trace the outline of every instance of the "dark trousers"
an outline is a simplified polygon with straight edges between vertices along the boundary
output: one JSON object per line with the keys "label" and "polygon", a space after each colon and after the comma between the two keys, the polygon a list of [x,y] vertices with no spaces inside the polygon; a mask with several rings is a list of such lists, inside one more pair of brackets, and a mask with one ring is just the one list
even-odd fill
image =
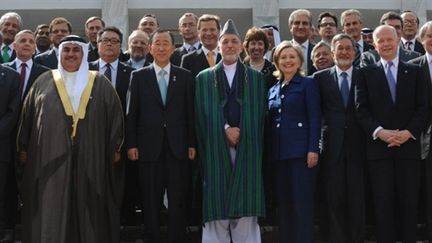
{"label": "dark trousers", "polygon": [[344,243],[348,242],[353,243],[359,243],[363,242],[364,238],[365,210],[364,195],[364,185],[362,164],[357,161],[347,161],[346,156],[343,156],[338,162],[330,166],[322,166],[321,169],[324,174],[324,181],[326,189],[326,194],[328,209],[330,239],[332,243]]}
{"label": "dark trousers", "polygon": [[140,190],[138,178],[138,164],[134,161],[130,161],[125,155],[124,159],[125,165],[125,181],[124,194],[121,211],[121,225],[140,225],[142,220],[138,216],[136,212],[137,207],[141,208],[142,202],[140,194]]}
{"label": "dark trousers", "polygon": [[17,203],[17,189],[14,165],[12,162],[0,162],[0,240],[6,234],[12,234],[12,238],[15,227],[18,201]]}
{"label": "dark trousers", "polygon": [[186,237],[186,192],[190,181],[189,170],[189,161],[185,160],[179,160],[174,157],[169,147],[167,140],[164,139],[163,149],[157,161],[149,162],[141,162],[138,164],[139,170],[139,180],[142,193],[143,206],[143,210],[145,225],[148,229],[150,234],[150,242],[161,242],[160,229],[160,214],[161,204],[165,190],[167,190],[168,202],[168,242],[184,242]]}
{"label": "dark trousers", "polygon": [[423,204],[424,205],[425,205],[426,220],[427,238],[431,243],[432,241],[432,150],[430,150],[428,156],[424,162],[424,167],[425,169],[423,174],[424,176],[424,197],[421,197],[425,200]]}
{"label": "dark trousers", "polygon": [[377,239],[377,243],[393,243],[400,239],[404,243],[416,243],[418,197],[419,193],[420,169],[420,160],[408,160],[393,158],[394,159],[368,161],[369,170],[375,211]]}
{"label": "dark trousers", "polygon": [[307,167],[306,159],[292,159],[273,162],[275,193],[277,218],[279,227],[279,243],[313,243],[313,225],[314,195],[316,176],[318,168],[316,167],[311,169]]}

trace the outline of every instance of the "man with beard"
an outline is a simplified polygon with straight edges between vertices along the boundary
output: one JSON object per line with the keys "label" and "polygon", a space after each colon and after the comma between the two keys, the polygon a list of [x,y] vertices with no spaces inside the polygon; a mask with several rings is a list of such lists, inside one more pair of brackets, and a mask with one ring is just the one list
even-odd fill
{"label": "man with beard", "polygon": [[151,61],[148,57],[149,49],[149,37],[147,33],[143,31],[139,30],[135,30],[129,35],[128,40],[128,51],[130,55],[130,59],[125,63],[132,67],[136,69],[137,69],[150,65]]}
{"label": "man with beard", "polygon": [[317,71],[322,70],[330,67],[334,65],[334,63],[330,45],[323,41],[321,41],[316,44],[312,50],[311,55],[312,61],[314,66]]}
{"label": "man with beard", "polygon": [[47,67],[51,69],[56,69],[58,66],[58,53],[59,53],[58,49],[60,42],[65,36],[70,35],[72,31],[72,27],[70,23],[67,19],[61,17],[57,17],[52,20],[49,26],[50,39],[54,47],[49,51],[37,55],[34,59],[35,62]]}
{"label": "man with beard", "polygon": [[171,57],[171,63],[175,65],[180,66],[182,56],[188,53],[192,52],[201,48],[201,45],[199,39],[197,26],[198,18],[195,14],[191,13],[185,13],[179,20],[178,26],[179,32],[183,39],[183,46],[176,48],[174,52]]}
{"label": "man with beard", "polygon": [[195,106],[197,141],[203,173],[203,230],[202,243],[231,242],[241,242],[256,243],[261,242],[260,230],[257,217],[265,216],[264,194],[262,176],[263,135],[266,106],[266,90],[264,78],[260,72],[248,67],[241,62],[239,56],[242,50],[242,42],[233,21],[229,19],[224,26],[219,37],[218,46],[223,58],[215,67],[209,68],[198,74],[195,84]]}
{"label": "man with beard", "polygon": [[105,23],[102,19],[102,18],[97,16],[93,16],[93,17],[88,18],[85,24],[85,34],[89,42],[89,47],[88,62],[96,61],[99,57],[97,46],[97,33],[102,29],[105,27]]}
{"label": "man with beard", "polygon": [[49,38],[49,26],[45,24],[41,24],[39,25],[38,25],[34,33],[35,37],[36,48],[34,56],[35,55],[37,55],[46,51],[50,49],[51,45],[51,41]]}
{"label": "man with beard", "polygon": [[346,34],[338,34],[332,39],[331,50],[336,65],[331,68],[316,72],[313,76],[320,86],[321,107],[323,120],[322,133],[322,142],[321,169],[327,202],[328,212],[328,221],[324,224],[328,225],[331,243],[363,243],[364,213],[363,165],[365,161],[365,140],[363,131],[355,116],[354,88],[357,84],[359,76],[359,70],[352,65],[355,55],[356,44],[353,38]]}
{"label": "man with beard", "polygon": [[15,58],[15,52],[12,44],[17,33],[22,27],[23,24],[21,16],[14,12],[8,12],[1,16],[0,21],[0,32],[3,37],[3,43],[1,46],[1,54],[0,63],[6,63]]}
{"label": "man with beard", "polygon": [[119,152],[123,142],[123,115],[120,102],[113,88],[103,75],[88,70],[87,55],[88,47],[84,39],[71,35],[59,42],[59,61],[58,69],[45,72],[32,87],[24,103],[19,127],[18,140],[19,163],[23,170],[24,175],[21,184],[24,205],[22,215],[23,232],[22,239],[24,243],[46,243],[95,242],[114,243],[119,242],[119,209],[121,201],[122,173]]}

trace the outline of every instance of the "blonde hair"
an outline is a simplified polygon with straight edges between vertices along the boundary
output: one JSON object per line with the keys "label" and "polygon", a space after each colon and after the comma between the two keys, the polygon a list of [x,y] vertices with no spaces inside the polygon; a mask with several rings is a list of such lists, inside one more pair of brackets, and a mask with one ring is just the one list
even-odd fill
{"label": "blonde hair", "polygon": [[282,41],[276,48],[273,55],[273,63],[275,66],[277,70],[273,72],[273,75],[280,80],[284,79],[283,71],[282,73],[279,68],[278,63],[281,53],[284,49],[291,48],[293,48],[297,54],[299,59],[300,59],[300,65],[297,71],[300,75],[304,76],[305,72],[303,68],[304,59],[303,52],[302,48],[298,45],[294,44],[290,41]]}

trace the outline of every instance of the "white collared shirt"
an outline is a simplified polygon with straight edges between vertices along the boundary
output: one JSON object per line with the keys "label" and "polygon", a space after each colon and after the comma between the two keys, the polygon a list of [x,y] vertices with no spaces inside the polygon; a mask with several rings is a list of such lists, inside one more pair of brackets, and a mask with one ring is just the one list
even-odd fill
{"label": "white collared shirt", "polygon": [[163,69],[164,69],[166,73],[164,77],[167,83],[167,88],[169,85],[169,79],[170,75],[171,63],[169,63],[164,67],[162,67],[158,66],[154,61],[153,64],[154,67],[157,80],[159,83],[160,79],[159,72]]}
{"label": "white collared shirt", "polygon": [[227,78],[228,83],[230,87],[231,88],[236,71],[236,68],[237,62],[234,63],[229,65],[223,64],[224,67],[224,71]]}
{"label": "white collared shirt", "polygon": [[[395,81],[397,84],[397,75],[399,59],[398,55],[396,55],[396,57],[392,60],[393,66],[390,68]],[[381,58],[380,61],[384,68],[384,71],[387,76],[388,65],[388,61]]]}
{"label": "white collared shirt", "polygon": [[416,42],[416,39],[414,38],[410,40],[405,39],[404,37],[401,37],[401,40],[404,47],[406,48],[406,43],[409,41],[413,44],[409,47],[409,50],[414,51],[415,46]]}
{"label": "white collared shirt", "polygon": [[363,53],[364,51],[364,42],[363,38],[359,38],[361,39],[355,43],[357,44],[361,47],[359,49],[360,53]]}
{"label": "white collared shirt", "polygon": [[189,52],[189,48],[192,46],[196,49],[194,50],[198,50],[200,46],[200,42],[198,40],[197,42],[191,45],[191,44],[185,42],[183,43],[183,47],[185,50]]}
{"label": "white collared shirt", "polygon": [[[118,60],[117,58],[114,62],[110,63],[111,67],[111,82],[114,88],[116,87],[116,82],[118,66]],[[107,63],[100,58],[99,59],[99,72],[102,74],[104,74],[107,68],[106,65]]]}
{"label": "white collared shirt", "polygon": [[292,39],[292,43],[300,46],[301,47],[302,47],[304,61],[303,64],[303,68],[306,74],[308,73],[308,56],[309,40],[307,40],[301,44],[296,41],[294,40],[296,39]]}
{"label": "white collared shirt", "polygon": [[[214,62],[216,65],[217,61],[217,58],[218,52],[216,47],[213,51],[212,49],[214,55],[213,56]],[[203,46],[202,45],[202,49],[204,53],[206,58],[207,58],[208,54],[211,51],[209,50]]]}
{"label": "white collared shirt", "polygon": [[430,77],[431,83],[432,81],[432,54],[426,52],[426,57],[428,65]]}
{"label": "white collared shirt", "polygon": [[[12,56],[12,54],[14,50],[14,46],[12,42],[11,44],[8,45],[9,49],[8,52],[10,59]],[[7,45],[3,44],[2,43],[0,50],[1,48],[1,53],[3,53],[3,48]]]}
{"label": "white collared shirt", "polygon": [[337,65],[335,65],[338,79],[338,83],[339,89],[341,89],[342,79],[343,78],[341,74],[342,74],[342,72],[348,73],[347,74],[348,86],[350,90],[351,88],[352,78],[353,66],[352,66],[348,69],[345,71],[341,70]]}

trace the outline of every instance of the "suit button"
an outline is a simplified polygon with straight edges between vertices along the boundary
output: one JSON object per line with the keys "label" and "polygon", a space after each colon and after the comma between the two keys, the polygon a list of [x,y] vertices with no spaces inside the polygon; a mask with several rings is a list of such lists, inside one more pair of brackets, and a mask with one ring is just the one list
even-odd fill
{"label": "suit button", "polygon": [[281,98],[282,99],[284,99],[284,95],[282,93]]}
{"label": "suit button", "polygon": [[280,126],[279,122],[276,126],[278,129]]}
{"label": "suit button", "polygon": [[302,127],[304,125],[302,123],[298,123],[298,127]]}
{"label": "suit button", "polygon": [[278,111],[280,114],[282,110],[281,109],[280,107],[278,110]]}
{"label": "suit button", "polygon": [[166,124],[165,122],[163,126],[166,128]]}

